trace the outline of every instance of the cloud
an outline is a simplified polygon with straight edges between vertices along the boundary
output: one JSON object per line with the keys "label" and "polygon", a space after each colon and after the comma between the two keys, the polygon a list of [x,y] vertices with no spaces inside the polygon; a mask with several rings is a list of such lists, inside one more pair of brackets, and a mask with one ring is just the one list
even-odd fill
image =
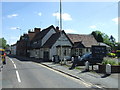
{"label": "cloud", "polygon": [[91,25],[93,26],[89,26],[91,27],[89,28],[96,29],[96,25]]}
{"label": "cloud", "polygon": [[17,14],[12,14],[7,16],[9,18],[17,17],[19,15]]}
{"label": "cloud", "polygon": [[118,18],[115,18],[111,20],[117,24],[118,24]]}
{"label": "cloud", "polygon": [[78,32],[72,29],[65,29],[65,32],[68,33],[76,33]]}
{"label": "cloud", "polygon": [[43,14],[40,12],[37,14],[40,16]]}
{"label": "cloud", "polygon": [[19,29],[19,27],[12,27],[9,29],[14,30]]}
{"label": "cloud", "polygon": [[[65,21],[69,21],[72,20],[71,16],[67,13],[63,13],[62,15],[62,19]],[[53,13],[53,16],[57,17],[57,19],[60,19],[60,13],[56,12],[58,13]]]}

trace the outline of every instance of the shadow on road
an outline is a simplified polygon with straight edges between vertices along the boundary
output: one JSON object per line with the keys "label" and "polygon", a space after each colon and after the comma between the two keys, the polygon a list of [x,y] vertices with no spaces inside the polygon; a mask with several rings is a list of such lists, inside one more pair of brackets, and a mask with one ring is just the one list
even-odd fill
{"label": "shadow on road", "polygon": [[50,60],[38,59],[34,58],[30,57],[32,58],[28,57],[22,56],[8,55],[8,57],[13,58],[15,58],[20,61],[30,61],[38,63],[46,62],[50,61],[48,62],[52,62]]}

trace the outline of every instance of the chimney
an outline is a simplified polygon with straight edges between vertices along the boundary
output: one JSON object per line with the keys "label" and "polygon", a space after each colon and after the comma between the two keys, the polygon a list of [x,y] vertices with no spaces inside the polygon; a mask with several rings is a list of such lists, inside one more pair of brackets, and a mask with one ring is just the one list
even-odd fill
{"label": "chimney", "polygon": [[28,31],[28,34],[32,32],[30,28]]}
{"label": "chimney", "polygon": [[37,33],[41,31],[41,28],[34,28],[34,32]]}
{"label": "chimney", "polygon": [[56,30],[59,31],[59,27],[57,25]]}

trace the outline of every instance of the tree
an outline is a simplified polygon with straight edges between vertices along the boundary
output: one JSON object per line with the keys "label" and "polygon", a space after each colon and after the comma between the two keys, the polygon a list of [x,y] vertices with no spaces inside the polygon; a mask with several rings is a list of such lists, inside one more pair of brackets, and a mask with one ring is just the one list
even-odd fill
{"label": "tree", "polygon": [[115,39],[111,34],[110,38],[109,38],[112,43],[115,44]]}
{"label": "tree", "polygon": [[[115,39],[111,34],[110,38],[107,34],[103,33],[102,32],[97,30],[98,31],[94,31],[91,33],[95,38],[98,42],[102,42],[114,48],[115,46]],[[103,37],[103,41],[102,39]]]}
{"label": "tree", "polygon": [[94,30],[91,34],[93,35],[96,40],[97,40],[97,34]]}
{"label": "tree", "polygon": [[99,31],[94,31],[91,33],[97,41],[98,42],[103,42],[103,36],[102,38],[103,35],[104,34]]}
{"label": "tree", "polygon": [[101,34],[98,34],[97,39],[98,42],[103,42],[103,38]]}
{"label": "tree", "polygon": [[7,43],[5,39],[4,38],[0,38],[0,47],[5,48],[6,48],[6,43]]}

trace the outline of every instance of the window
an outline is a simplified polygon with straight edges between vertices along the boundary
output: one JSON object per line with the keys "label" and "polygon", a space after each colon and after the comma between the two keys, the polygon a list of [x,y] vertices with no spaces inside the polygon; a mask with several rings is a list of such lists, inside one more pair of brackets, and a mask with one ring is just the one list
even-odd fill
{"label": "window", "polygon": [[64,53],[65,57],[67,55],[67,51],[65,47]]}
{"label": "window", "polygon": [[82,53],[82,49],[79,49],[79,54],[81,57]]}

